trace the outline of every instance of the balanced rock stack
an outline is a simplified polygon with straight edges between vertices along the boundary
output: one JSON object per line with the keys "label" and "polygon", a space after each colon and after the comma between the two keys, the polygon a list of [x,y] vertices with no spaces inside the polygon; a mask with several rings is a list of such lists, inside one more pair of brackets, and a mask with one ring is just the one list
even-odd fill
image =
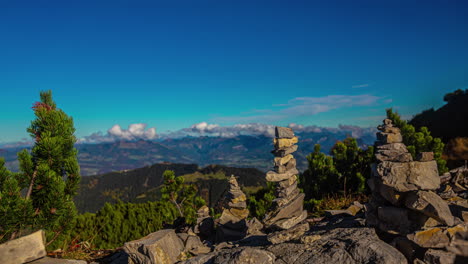
{"label": "balanced rock stack", "polygon": [[216,234],[216,242],[227,241],[231,241],[238,240],[245,237],[247,230],[246,219],[249,215],[249,211],[247,208],[246,199],[246,195],[242,192],[234,175],[232,175],[229,180],[230,188],[226,197],[226,203],[223,210],[222,214],[218,221],[218,226]]}
{"label": "balanced rock stack", "polygon": [[264,222],[269,229],[280,229],[284,230],[292,227],[304,220],[307,216],[307,212],[303,208],[304,194],[300,192],[297,186],[297,179],[298,171],[296,168],[296,161],[292,155],[299,147],[295,144],[299,141],[295,136],[291,128],[281,127],[275,127],[275,134],[274,145],[275,149],[271,152],[275,155],[274,162],[275,170],[266,173],[266,181],[277,183],[276,194],[277,198],[273,201],[274,205],[271,211],[267,213]]}
{"label": "balanced rock stack", "polygon": [[375,156],[378,164],[372,164],[372,177],[367,181],[372,191],[371,201],[366,205],[366,216],[367,224],[375,227],[393,240],[393,244],[410,260],[425,260],[434,258],[433,254],[454,255],[450,252],[439,250],[448,246],[457,232],[464,232],[468,227],[452,215],[447,203],[434,192],[441,186],[436,162],[433,158],[433,152],[420,153],[415,162],[403,142],[399,129],[393,126],[391,120],[385,119],[384,124],[377,127],[381,132],[377,133],[376,151]]}

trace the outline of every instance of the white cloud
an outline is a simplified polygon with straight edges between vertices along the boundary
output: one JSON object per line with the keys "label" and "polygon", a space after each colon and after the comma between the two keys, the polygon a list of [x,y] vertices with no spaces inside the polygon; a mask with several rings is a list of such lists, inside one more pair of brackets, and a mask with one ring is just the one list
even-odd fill
{"label": "white cloud", "polygon": [[353,85],[352,88],[363,88],[368,87],[371,85],[369,84],[366,83],[366,84]]}
{"label": "white cloud", "polygon": [[146,129],[148,124],[140,123],[128,125],[128,129],[123,129],[120,125],[116,124],[108,130],[106,134],[104,134],[101,132],[97,132],[78,140],[78,143],[95,143],[112,142],[122,140],[130,141],[137,140],[151,140],[157,138],[156,130],[157,129],[153,127]]}

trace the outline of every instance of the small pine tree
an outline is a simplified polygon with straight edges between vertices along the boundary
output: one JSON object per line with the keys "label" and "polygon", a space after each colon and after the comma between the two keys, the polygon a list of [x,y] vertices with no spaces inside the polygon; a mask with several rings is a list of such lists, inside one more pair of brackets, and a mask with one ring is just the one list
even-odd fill
{"label": "small pine tree", "polygon": [[199,196],[197,196],[197,189],[195,185],[191,184],[184,184],[184,179],[181,175],[176,177],[174,171],[166,170],[163,174],[164,181],[163,185],[161,189],[162,196],[161,202],[170,202],[176,207],[180,217],[185,217],[187,223],[193,223],[196,218],[197,209],[206,204],[204,200]]}
{"label": "small pine tree", "polygon": [[[12,239],[20,235],[23,231],[45,229],[47,238],[49,244],[54,241],[73,227],[76,213],[73,197],[76,193],[80,178],[77,156],[77,151],[74,147],[75,141],[73,119],[57,108],[50,91],[40,93],[40,102],[35,103],[33,108],[36,119],[32,121],[30,126],[27,130],[35,142],[30,154],[26,149],[17,154],[20,165],[20,173],[12,174],[1,169],[2,179],[0,183],[1,194],[3,202],[1,211],[13,204],[17,204],[16,208],[22,208],[10,211],[17,223],[10,237]],[[2,215],[0,222],[5,222],[7,215]],[[25,197],[21,196],[21,189],[26,191]]]}
{"label": "small pine tree", "polygon": [[320,198],[323,194],[335,192],[339,188],[338,186],[339,174],[335,167],[333,163],[333,158],[321,152],[321,147],[318,143],[314,147],[314,152],[311,153],[306,157],[308,161],[308,167],[300,176],[300,184],[306,196],[306,200],[313,198]]}
{"label": "small pine tree", "polygon": [[386,110],[387,114],[387,118],[392,120],[393,124],[397,127],[400,128],[404,143],[407,147],[408,151],[412,154],[413,158],[416,158],[416,155],[421,152],[434,152],[434,158],[437,162],[439,173],[442,174],[448,171],[448,169],[446,165],[446,161],[442,159],[442,155],[444,147],[444,145],[441,139],[432,137],[430,131],[425,127],[421,127],[417,132],[414,126],[410,125],[407,121],[401,119],[400,115],[396,112],[394,112],[391,108]]}
{"label": "small pine tree", "polygon": [[370,164],[373,159],[373,147],[371,146],[364,150],[359,147],[355,138],[346,138],[345,140],[339,141],[332,147],[331,151],[334,165],[339,174],[340,185],[345,195],[349,192],[358,193],[362,193],[365,191],[366,183],[366,179],[370,177]]}
{"label": "small pine tree", "polygon": [[300,177],[300,185],[306,196],[306,200],[313,199],[321,199],[326,195],[330,195],[340,193],[346,195],[351,193],[358,194],[365,192],[366,186],[365,182],[370,176],[370,163],[372,162],[374,150],[370,147],[364,150],[359,147],[355,138],[348,138],[342,141],[338,141],[331,149],[331,156],[326,155],[320,151],[320,145],[316,144],[312,153],[307,156],[308,164],[308,168]]}

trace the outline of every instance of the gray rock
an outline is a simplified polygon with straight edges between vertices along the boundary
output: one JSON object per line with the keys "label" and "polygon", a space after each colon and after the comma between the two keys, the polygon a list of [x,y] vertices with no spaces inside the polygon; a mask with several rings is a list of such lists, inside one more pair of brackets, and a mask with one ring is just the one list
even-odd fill
{"label": "gray rock", "polygon": [[446,233],[443,229],[437,227],[435,228],[429,229],[415,232],[407,235],[407,238],[419,246],[423,248],[444,248],[448,246],[450,241]]}
{"label": "gray rock", "polygon": [[293,130],[291,128],[283,127],[277,127],[279,126],[275,127],[275,137],[278,138],[293,138],[295,136]]}
{"label": "gray rock", "polygon": [[266,176],[266,180],[270,182],[277,182],[286,180],[294,176],[299,174],[299,171],[295,168],[292,169],[284,173],[279,173],[272,171],[267,172]]}
{"label": "gray rock", "polygon": [[386,144],[395,143],[399,143],[403,142],[403,139],[400,133],[391,133],[379,132],[375,134],[377,134],[377,138],[381,143]]}
{"label": "gray rock", "polygon": [[424,257],[424,261],[427,263],[436,264],[451,264],[455,263],[456,255],[453,253],[445,251],[432,249],[430,249],[425,253]]}
{"label": "gray rock", "polygon": [[198,236],[189,236],[186,241],[185,246],[185,250],[189,252],[194,255],[197,255],[207,253],[211,251],[210,248],[203,244]]}
{"label": "gray rock", "polygon": [[[275,166],[275,170],[279,173],[284,173],[295,168],[296,168],[296,159],[292,158],[284,165]],[[287,157],[286,155],[285,157]]]}
{"label": "gray rock", "polygon": [[423,162],[427,161],[431,161],[434,160],[434,153],[432,152],[422,152],[418,154],[416,160],[419,161]]}
{"label": "gray rock", "polygon": [[278,182],[278,187],[281,188],[286,188],[296,183],[297,181],[297,176],[295,175],[285,180]]}
{"label": "gray rock", "polygon": [[405,235],[409,233],[410,229],[411,223],[408,217],[408,209],[403,208],[387,206],[385,207],[380,207],[377,209],[377,213],[379,221],[378,225],[379,229],[389,233]]}
{"label": "gray rock", "polygon": [[405,206],[410,209],[418,211],[426,215],[435,219],[441,223],[446,225],[453,226],[454,224],[454,218],[450,211],[447,203],[441,198],[436,194],[430,191],[419,191],[417,192],[412,192],[407,194],[405,198]]}
{"label": "gray rock", "polygon": [[0,263],[5,264],[15,264],[29,262],[46,256],[45,243],[44,245],[45,237],[44,231],[41,230],[34,233],[0,244]]}
{"label": "gray rock", "polygon": [[292,228],[272,233],[267,236],[268,241],[272,243],[273,244],[277,244],[287,242],[293,240],[299,239],[305,232],[309,230],[309,224],[307,223],[302,223],[304,224],[297,225]]}
{"label": "gray rock", "polygon": [[256,235],[263,234],[262,230],[263,228],[263,224],[255,217],[247,221],[247,234],[250,235]]}
{"label": "gray rock", "polygon": [[307,218],[307,211],[303,209],[302,213],[296,216],[295,216],[290,217],[292,218],[282,219],[274,223],[273,226],[274,229],[289,229],[296,225],[297,224],[303,221]]}
{"label": "gray rock", "polygon": [[247,247],[242,248],[238,248],[232,250],[222,251],[215,256],[212,263],[215,264],[273,264],[275,260],[275,255],[270,252],[263,250],[255,248]]}
{"label": "gray rock", "polygon": [[135,263],[148,264],[152,263],[171,264],[177,261],[178,257],[185,247],[182,242],[176,234],[173,229],[165,229],[150,234],[147,236],[140,239],[125,243],[123,247],[124,250]]}
{"label": "gray rock", "polygon": [[217,254],[213,253],[207,253],[209,254],[205,254],[197,256],[181,262],[178,263],[180,264],[210,264],[214,263],[212,261],[214,257]]}
{"label": "gray rock", "polygon": [[28,262],[28,264],[87,264],[87,262],[83,260],[64,259],[45,257],[40,259],[39,259],[32,262]]}
{"label": "gray rock", "polygon": [[321,236],[319,240],[309,244],[283,243],[267,247],[267,250],[275,254],[278,260],[283,260],[276,263],[293,263],[297,264],[314,263],[384,263],[392,264],[397,263],[407,263],[406,259],[398,250],[387,244],[379,239],[372,228],[358,227],[360,228],[342,228],[326,229],[318,231],[313,231],[306,236],[315,235]]}
{"label": "gray rock", "polygon": [[264,222],[266,225],[270,225],[274,223],[279,220],[289,218],[295,216],[296,216],[302,213],[303,203],[304,197],[305,197],[304,193],[301,193],[292,201],[288,204],[283,207],[278,208],[274,211],[269,213],[271,214],[267,216],[266,215]]}
{"label": "gray rock", "polygon": [[393,188],[397,191],[401,192],[405,192],[419,190],[437,190],[440,186],[440,178],[438,174],[437,165],[436,161],[424,162],[411,162],[403,163],[387,161],[384,161],[380,163],[372,166],[372,176],[381,180],[383,184]]}
{"label": "gray rock", "polygon": [[276,149],[271,152],[274,156],[279,157],[283,157],[287,155],[291,154],[297,151],[298,147],[298,145],[292,145],[291,147],[280,149]]}

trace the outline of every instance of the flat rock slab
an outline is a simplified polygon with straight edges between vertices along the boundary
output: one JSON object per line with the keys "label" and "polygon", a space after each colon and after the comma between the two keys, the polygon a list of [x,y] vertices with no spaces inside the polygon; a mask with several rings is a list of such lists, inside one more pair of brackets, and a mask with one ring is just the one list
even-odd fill
{"label": "flat rock slab", "polygon": [[439,196],[435,193],[430,191],[420,191],[407,194],[405,198],[405,206],[410,209],[418,211],[426,215],[435,219],[441,223],[450,226],[454,226],[454,218],[451,212],[447,203]]}
{"label": "flat rock slab", "polygon": [[310,227],[308,223],[304,223],[295,226],[287,230],[284,230],[272,233],[267,236],[268,241],[272,243],[272,244],[276,244],[283,243],[288,241],[300,239],[300,238],[304,233],[308,231]]}
{"label": "flat rock slab", "polygon": [[384,161],[376,165],[372,166],[372,171],[373,177],[377,177],[384,184],[395,189],[396,191],[401,192],[420,190],[437,190],[440,186],[440,178],[438,174],[437,164],[435,161],[423,162],[417,162],[417,161],[402,163],[398,162]]}
{"label": "flat rock slab", "polygon": [[167,264],[171,264],[176,262],[181,252],[183,251],[184,247],[183,243],[179,237],[178,237],[173,229],[165,229],[152,233],[147,236],[137,240],[125,243],[123,249],[135,263],[148,264],[154,263]]}
{"label": "flat rock slab", "polygon": [[293,130],[291,128],[283,127],[275,127],[275,137],[280,138],[293,138],[295,136]]}
{"label": "flat rock slab", "polygon": [[56,258],[44,257],[44,258],[39,259],[29,263],[27,264],[87,264],[87,262],[83,260],[62,259]]}
{"label": "flat rock slab", "polygon": [[41,230],[26,236],[21,237],[11,241],[5,242],[7,243],[0,244],[0,264],[20,264],[38,259],[46,256],[45,243],[44,245],[45,237],[45,233]]}

